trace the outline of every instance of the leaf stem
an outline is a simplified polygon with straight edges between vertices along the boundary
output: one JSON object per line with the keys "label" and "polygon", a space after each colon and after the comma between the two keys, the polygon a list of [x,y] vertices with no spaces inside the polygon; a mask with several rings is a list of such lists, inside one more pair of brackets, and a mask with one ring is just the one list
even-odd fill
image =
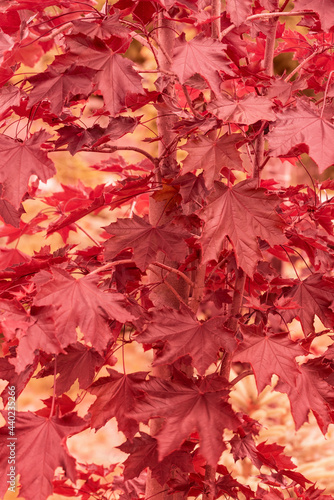
{"label": "leaf stem", "polygon": [[253,375],[253,370],[250,369],[243,372],[233,379],[230,383],[233,387],[235,385],[244,378],[250,375]]}
{"label": "leaf stem", "polygon": [[51,419],[54,413],[56,396],[56,383],[57,365],[57,355],[55,355],[54,364],[54,375],[53,390],[52,403],[50,412],[49,419]]}
{"label": "leaf stem", "polygon": [[190,286],[195,287],[195,283],[186,275],[181,271],[172,267],[159,262],[154,262],[150,265],[154,265],[166,270],[168,270],[168,271],[176,274],[183,278]]}

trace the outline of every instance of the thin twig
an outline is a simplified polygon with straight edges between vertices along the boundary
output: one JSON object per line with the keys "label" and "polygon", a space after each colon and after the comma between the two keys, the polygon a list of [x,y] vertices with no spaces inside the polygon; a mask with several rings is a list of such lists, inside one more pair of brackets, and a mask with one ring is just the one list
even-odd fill
{"label": "thin twig", "polygon": [[109,270],[109,269],[118,265],[127,264],[134,264],[134,263],[133,259],[124,259],[122,260],[121,260],[110,262],[90,272],[89,275],[92,275],[97,274],[104,271]]}
{"label": "thin twig", "polygon": [[192,102],[188,91],[186,87],[186,85],[182,85],[182,88],[188,104],[190,109],[196,118],[200,119],[202,120],[203,118],[196,110],[194,107]]}
{"label": "thin twig", "polygon": [[246,370],[233,379],[230,383],[232,386],[236,385],[239,381],[246,377],[250,375],[253,375],[253,370]]}
{"label": "thin twig", "polygon": [[[263,18],[269,18],[285,16],[299,16],[309,14],[311,15],[316,13],[313,11],[294,11],[296,12],[290,11],[292,12],[279,12],[261,13],[249,16],[246,18],[245,22]],[[220,33],[220,40],[235,28],[237,26],[234,24],[232,24]]]}
{"label": "thin twig", "polygon": [[190,286],[194,287],[195,285],[195,283],[186,275],[181,271],[177,269],[164,264],[159,262],[154,262],[150,265],[154,265],[173,273],[178,275],[184,279]]}
{"label": "thin twig", "polygon": [[287,82],[304,66],[314,57],[322,51],[323,49],[321,51],[318,49],[316,49],[316,50],[300,63],[284,80],[286,82]]}

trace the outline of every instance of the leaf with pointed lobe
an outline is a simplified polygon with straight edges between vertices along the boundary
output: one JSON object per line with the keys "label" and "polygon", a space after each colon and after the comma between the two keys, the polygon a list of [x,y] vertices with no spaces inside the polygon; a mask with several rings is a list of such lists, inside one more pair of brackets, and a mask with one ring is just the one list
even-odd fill
{"label": "leaf with pointed lobe", "polygon": [[89,275],[76,279],[60,268],[53,268],[51,279],[42,285],[37,285],[37,294],[34,301],[37,306],[52,305],[56,311],[55,319],[58,332],[58,337],[62,347],[66,347],[77,340],[76,327],[80,328],[87,341],[91,342],[98,352],[102,352],[112,338],[108,323],[109,317],[123,323],[135,318],[126,308],[124,296],[115,292],[104,292],[97,287],[100,278],[95,275]]}
{"label": "leaf with pointed lobe", "polygon": [[217,99],[208,105],[208,110],[220,119],[227,121],[241,124],[250,125],[260,120],[265,120],[272,121],[276,119],[276,116],[272,109],[273,104],[267,97],[250,94],[238,99],[234,99],[222,93]]}
{"label": "leaf with pointed lobe", "polygon": [[219,139],[213,140],[205,136],[197,136],[187,141],[186,145],[181,148],[189,154],[183,162],[182,173],[185,174],[193,170],[202,169],[207,186],[209,190],[213,185],[214,180],[218,180],[220,171],[224,166],[236,170],[243,170],[242,160],[241,162],[240,154],[237,149],[237,144],[243,142],[243,138],[238,134],[230,135],[226,134]]}
{"label": "leaf with pointed lobe", "polygon": [[46,71],[33,76],[28,76],[28,81],[34,86],[29,95],[28,109],[32,107],[43,100],[48,100],[50,103],[50,112],[58,115],[62,112],[64,105],[66,105],[72,97],[78,94],[87,96],[93,91],[92,80],[96,72],[93,69],[82,66],[73,65],[62,73],[51,67]]}
{"label": "leaf with pointed lobe", "polygon": [[205,79],[212,90],[217,94],[220,92],[221,79],[219,72],[221,71],[229,75],[233,75],[228,58],[226,57],[223,44],[211,38],[206,38],[202,33],[188,42],[182,34],[177,40],[175,44],[172,69],[176,74],[181,84],[185,84],[191,77],[198,73]]}
{"label": "leaf with pointed lobe", "polygon": [[315,11],[319,16],[321,24],[322,30],[328,32],[334,25],[334,6],[332,2],[328,2],[325,0],[294,0],[294,10],[300,11],[301,10],[310,10],[311,12]]}
{"label": "leaf with pointed lobe", "polygon": [[313,359],[299,366],[300,373],[296,380],[294,387],[282,380],[277,383],[274,390],[288,395],[290,401],[291,411],[297,431],[305,422],[308,422],[308,416],[311,409],[313,412],[319,427],[324,435],[327,431],[329,424],[333,423],[334,393],[334,388],[325,381],[321,372],[325,367],[321,365],[321,360]]}
{"label": "leaf with pointed lobe", "polygon": [[119,252],[128,248],[133,248],[134,260],[139,268],[144,272],[150,264],[156,260],[157,252],[161,249],[170,259],[181,261],[185,259],[186,255],[187,246],[184,240],[190,236],[190,234],[181,229],[168,223],[160,226],[153,226],[143,218],[134,214],[132,219],[119,219],[115,222],[105,227],[106,231],[114,236],[105,243],[107,259],[115,257]]}
{"label": "leaf with pointed lobe", "polygon": [[63,351],[57,336],[55,322],[53,318],[54,312],[53,308],[47,306],[45,307],[34,307],[31,309],[29,317],[30,321],[29,326],[25,333],[21,336],[17,350],[17,357],[12,359],[11,363],[15,366],[15,370],[19,373],[26,369],[27,366],[33,364],[37,352],[40,350],[50,354],[58,354]]}
{"label": "leaf with pointed lobe", "polygon": [[[30,412],[16,412],[15,431],[16,440],[15,453],[16,467],[20,474],[20,480],[21,484],[20,495],[25,498],[33,498],[37,500],[46,500],[53,492],[52,482],[56,468],[60,466],[64,469],[65,476],[75,482],[76,476],[75,459],[69,455],[65,442],[66,438],[83,430],[87,425],[85,421],[74,413],[68,414],[61,418],[54,416],[49,419]],[[8,462],[8,431],[7,426],[0,428],[0,467],[2,472],[0,480],[0,495],[3,497],[8,488],[7,480],[10,466]],[[5,418],[7,412],[1,411]]]}
{"label": "leaf with pointed lobe", "polygon": [[234,337],[234,332],[225,326],[226,318],[220,317],[213,317],[205,321],[199,321],[193,312],[183,307],[179,311],[166,309],[161,311],[153,312],[152,319],[147,325],[143,333],[141,333],[135,338],[138,342],[150,344],[161,341],[165,343],[162,353],[154,360],[154,365],[169,364],[186,355],[189,354],[193,361],[193,365],[202,376],[211,364],[216,362],[218,352],[221,348],[230,353],[237,347],[237,343]]}
{"label": "leaf with pointed lobe", "polygon": [[115,118],[109,117],[109,122],[108,126],[104,128],[97,124],[93,125],[92,127],[84,128],[77,124],[73,124],[66,125],[58,129],[57,132],[60,136],[55,143],[56,147],[60,147],[67,143],[68,149],[72,155],[73,155],[85,147],[92,148],[109,141],[114,141],[120,138],[125,134],[133,132],[137,125],[138,120],[131,117],[120,116]]}
{"label": "leaf with pointed lobe", "polygon": [[306,351],[297,343],[292,341],[287,333],[274,334],[264,329],[262,324],[257,325],[239,325],[243,336],[243,340],[233,355],[233,360],[245,363],[250,363],[253,369],[259,394],[271,381],[272,375],[276,374],[284,383],[294,387],[300,374],[299,366],[295,360],[295,356],[305,355]]}
{"label": "leaf with pointed lobe", "polygon": [[[92,382],[94,378],[96,370],[104,364],[104,358],[92,347],[87,346],[77,341],[75,344],[70,345],[66,348],[64,353],[60,353],[57,357],[57,361],[56,368],[58,376],[56,380],[56,395],[59,396],[69,390],[74,382],[77,380],[81,389],[86,389]],[[44,368],[39,373],[37,378],[39,378],[54,374],[54,359]]]}
{"label": "leaf with pointed lobe", "polygon": [[224,238],[228,236],[234,247],[237,263],[249,276],[253,276],[258,262],[262,259],[258,238],[266,241],[272,246],[283,243],[285,239],[283,235],[284,223],[275,210],[279,203],[279,198],[274,194],[267,195],[265,189],[257,187],[257,181],[251,179],[240,182],[233,187],[229,187],[221,183],[215,182],[215,190],[208,198],[208,205],[204,209],[202,213],[205,223],[202,239],[205,261],[214,260],[218,258],[223,246]]}
{"label": "leaf with pointed lobe", "polygon": [[8,85],[0,89],[0,114],[2,118],[7,112],[13,107],[11,106],[16,106],[20,104],[21,98],[24,94],[19,88],[13,85]]}
{"label": "leaf with pointed lobe", "polygon": [[[46,152],[41,147],[50,136],[45,130],[41,130],[31,135],[28,139],[23,141],[13,139],[5,135],[0,135],[0,180],[3,184],[3,191],[2,196],[8,200],[15,208],[19,208],[22,199],[27,190],[29,178],[34,174],[43,182],[45,182],[56,173],[53,162],[49,159]],[[7,166],[10,165],[10,170]]]}
{"label": "leaf with pointed lobe", "polygon": [[334,163],[333,141],[334,139],[334,125],[321,115],[316,107],[309,101],[298,100],[296,108],[287,108],[282,114],[277,115],[277,119],[272,130],[266,136],[270,147],[269,154],[273,156],[282,156],[287,155],[296,147],[300,145],[304,145],[308,147],[309,156],[318,164],[320,174],[328,167]]}
{"label": "leaf with pointed lobe", "polygon": [[237,27],[241,25],[252,12],[252,0],[226,0],[226,11],[229,15],[232,23]]}
{"label": "leaf with pointed lobe", "polygon": [[179,372],[174,375],[173,382],[152,377],[142,385],[146,394],[143,399],[139,399],[133,413],[134,417],[139,421],[147,422],[150,418],[163,417],[165,421],[164,425],[155,437],[158,441],[159,461],[180,447],[183,441],[194,431],[199,431],[200,447],[200,453],[205,457],[209,464],[215,466],[225,446],[222,440],[222,434],[225,428],[234,429],[240,425],[240,421],[227,401],[229,384],[225,379],[216,374],[202,377],[197,380],[190,379]]}
{"label": "leaf with pointed lobe", "polygon": [[34,373],[38,363],[36,359],[35,364],[27,366],[21,373],[17,374],[13,365],[10,361],[11,357],[0,357],[0,379],[8,381],[8,385],[3,389],[0,395],[3,401],[4,406],[6,406],[9,398],[9,393],[8,391],[10,386],[15,386],[16,397],[18,397],[24,389]]}
{"label": "leaf with pointed lobe", "polygon": [[144,94],[140,75],[133,69],[133,65],[128,59],[124,58],[119,54],[113,53],[103,41],[95,37],[93,40],[83,35],[67,35],[66,42],[69,48],[69,52],[55,60],[51,67],[57,68],[71,65],[79,58],[81,64],[97,71],[94,78],[97,89],[101,91],[103,96],[105,105],[111,116],[116,116],[124,107],[127,94]]}
{"label": "leaf with pointed lobe", "polygon": [[282,311],[282,315],[287,322],[291,322],[295,318],[299,319],[305,336],[307,336],[315,331],[314,326],[314,320],[317,315],[326,328],[334,328],[334,313],[331,306],[334,300],[334,282],[333,278],[323,276],[319,273],[316,273],[303,280],[298,282],[293,286],[283,291],[284,297],[289,297],[299,305],[299,307],[291,310]]}
{"label": "leaf with pointed lobe", "polygon": [[[143,432],[140,432],[140,437],[134,437],[132,441],[127,442],[118,447],[123,452],[130,454],[124,463],[125,468],[123,474],[126,481],[140,475],[141,471],[148,467],[151,469],[152,477],[156,479],[162,485],[166,483],[169,478],[170,473],[173,468],[177,467],[185,472],[193,472],[192,458],[189,452],[189,446],[185,446],[179,450],[172,453],[159,462],[158,457],[158,444],[156,439]],[[194,445],[190,445],[191,449]]]}
{"label": "leaf with pointed lobe", "polygon": [[90,406],[89,411],[91,414],[91,427],[97,429],[105,425],[107,421],[116,416],[118,426],[118,430],[123,432],[127,438],[132,439],[139,428],[137,421],[132,413],[136,405],[137,399],[143,395],[143,384],[148,372],[138,372],[127,374],[120,373],[112,369],[107,368],[109,375],[108,377],[101,377],[88,388],[89,392],[97,397],[96,401]]}

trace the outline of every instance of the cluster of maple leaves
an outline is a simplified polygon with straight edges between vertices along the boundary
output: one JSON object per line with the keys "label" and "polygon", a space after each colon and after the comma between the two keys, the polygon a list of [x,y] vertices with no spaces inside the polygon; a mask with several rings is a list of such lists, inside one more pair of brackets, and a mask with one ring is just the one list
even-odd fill
{"label": "cluster of maple leaves", "polygon": [[[290,161],[295,169],[303,169],[305,158],[316,163],[321,174],[334,163],[333,96],[334,6],[321,0],[289,0],[279,6],[277,0],[228,0],[221,16],[221,40],[210,37],[211,4],[194,0],[122,0],[99,9],[88,1],[46,0],[7,0],[0,7],[0,195],[1,235],[10,244],[25,235],[60,233],[65,245],[53,253],[47,245],[30,256],[15,248],[0,247],[0,313],[1,339],[0,378],[15,388],[18,397],[32,377],[54,376],[54,394],[40,411],[16,413],[17,467],[22,498],[45,500],[53,492],[82,499],[101,498],[113,491],[125,499],[144,497],[147,468],[162,487],[184,495],[272,500],[296,496],[302,500],[331,499],[301,474],[279,444],[258,442],[260,424],[232,408],[228,396],[240,378],[253,373],[259,393],[278,376],[274,390],[287,394],[297,430],[307,421],[312,411],[323,434],[334,421],[334,347],[320,354],[313,349],[314,339],[330,333],[334,326],[334,252],[332,182],[329,178],[306,185],[280,186],[275,180],[260,178],[268,162]],[[108,468],[92,464],[78,465],[66,448],[66,438],[88,428],[101,429],[113,416],[127,440],[119,449],[128,454],[121,477],[115,473],[116,465]],[[38,185],[56,175],[54,160],[58,151],[111,153],[108,158],[90,168],[118,176],[117,181],[92,187],[63,185],[61,190],[47,195]],[[155,158],[145,148],[145,140],[132,149],[145,158],[136,164],[127,164],[118,152],[125,148],[116,141],[146,124],[147,109],[174,117],[174,140]],[[132,44],[140,44],[151,52],[151,72],[156,72],[160,47],[156,38],[157,14],[175,22],[178,33],[169,72],[158,73],[153,91],[142,67],[124,55]],[[168,379],[142,372],[124,373],[113,369],[120,346],[134,341],[155,352],[154,367],[168,365],[171,375]],[[101,228],[97,244],[79,250],[68,242],[70,231],[77,231],[77,222],[89,214],[133,206],[132,214]],[[262,65],[273,20],[277,21],[275,54],[292,53],[296,70],[271,77]],[[236,480],[218,459],[227,447],[236,462],[247,457],[258,470],[259,485],[256,491]],[[189,302],[177,295],[179,309],[154,304],[153,291],[173,273],[190,288]],[[97,397],[85,418],[78,416],[75,402],[66,394],[78,379],[79,387]],[[0,497],[7,491],[7,425],[0,428]],[[206,264],[203,290],[198,311],[190,307],[198,267]],[[150,223],[148,197],[164,204],[168,222]],[[36,199],[50,209],[22,222],[25,200]],[[83,115],[92,94],[103,101],[103,107],[90,112],[96,124],[85,127]],[[142,431],[141,424],[159,417],[164,425],[154,437]],[[229,382],[219,371],[226,355],[239,375]],[[252,176],[257,143],[266,145],[258,176]],[[289,322],[298,319],[305,338],[289,334]],[[297,17],[300,29],[291,30],[284,15]],[[240,273],[247,277],[242,291],[236,289]],[[206,466],[216,468],[214,479],[206,479]],[[235,312],[236,294],[243,296],[243,307]],[[187,156],[177,164],[175,152],[181,150]],[[324,330],[315,330],[315,316],[321,320]],[[8,403],[8,388],[1,393],[4,405]],[[229,429],[234,437],[224,440],[224,429]],[[58,466],[63,468],[63,476],[53,477]],[[44,70],[36,73],[35,65],[44,63]],[[98,376],[103,366],[109,375]],[[172,83],[175,95],[166,90]]]}

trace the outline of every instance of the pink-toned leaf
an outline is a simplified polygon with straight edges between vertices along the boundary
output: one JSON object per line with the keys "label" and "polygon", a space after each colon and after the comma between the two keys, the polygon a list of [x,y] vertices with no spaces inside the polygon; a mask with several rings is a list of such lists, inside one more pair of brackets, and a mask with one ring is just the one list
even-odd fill
{"label": "pink-toned leaf", "polygon": [[259,245],[258,238],[265,240],[272,246],[283,243],[285,239],[283,235],[284,222],[275,211],[279,201],[275,194],[267,195],[265,189],[257,187],[257,180],[247,180],[239,183],[233,187],[229,187],[221,183],[215,183],[216,190],[208,197],[208,204],[202,215],[206,223],[204,228],[202,240],[205,261],[217,259],[223,247],[224,238],[228,236],[234,247],[238,265],[250,276],[253,276],[258,262],[262,257]]}
{"label": "pink-toned leaf", "polygon": [[[55,470],[59,466],[63,467],[66,477],[75,482],[76,478],[75,459],[68,453],[65,442],[66,437],[78,433],[87,426],[86,422],[75,414],[69,414],[61,418],[55,416],[49,419],[36,415],[30,412],[16,412],[15,433],[16,440],[8,441],[8,430],[6,426],[0,428],[0,467],[2,472],[0,480],[0,493],[3,497],[8,488],[8,474],[10,465],[8,461],[8,446],[9,442],[14,442],[16,472],[20,474],[20,480],[21,484],[20,495],[25,498],[33,498],[37,500],[45,500],[53,491],[52,482]],[[4,416],[8,412],[3,412]]]}
{"label": "pink-toned leaf", "polygon": [[310,156],[317,164],[321,173],[328,167],[334,163],[334,153],[333,149],[334,131],[334,125],[323,117],[321,115],[316,107],[309,101],[298,100],[296,108],[287,108],[281,115],[277,115],[277,119],[273,130],[266,136],[269,142],[270,149],[269,154],[272,156],[288,155],[291,150],[295,147],[302,144],[307,146]]}
{"label": "pink-toned leaf", "polygon": [[7,199],[15,208],[19,207],[23,196],[26,193],[30,176],[34,174],[42,181],[45,182],[56,173],[53,162],[48,158],[47,154],[41,147],[44,142],[51,136],[42,129],[32,135],[27,139],[23,141],[13,139],[5,135],[0,135],[0,180],[3,184],[3,197]]}
{"label": "pink-toned leaf", "polygon": [[211,318],[206,321],[199,321],[193,313],[183,306],[180,311],[168,310],[153,313],[152,319],[147,325],[145,331],[135,338],[138,342],[151,343],[163,341],[165,345],[160,356],[155,359],[155,365],[168,364],[172,363],[181,357],[190,354],[194,366],[200,374],[204,374],[207,368],[213,363],[217,362],[217,354],[220,348],[222,348],[231,353],[237,346],[233,332],[224,326],[226,318],[220,317],[215,317]]}
{"label": "pink-toned leaf", "polygon": [[272,109],[273,103],[266,97],[253,94],[249,94],[239,99],[233,99],[223,94],[221,94],[218,99],[212,102],[208,106],[208,110],[222,120],[242,124],[249,125],[261,120],[265,120],[272,121],[276,119],[276,116]]}
{"label": "pink-toned leaf", "polygon": [[243,339],[233,356],[233,360],[250,363],[253,369],[259,394],[267,385],[270,385],[272,376],[275,374],[288,385],[294,387],[300,374],[299,367],[294,357],[306,354],[303,348],[297,343],[292,341],[286,333],[274,334],[264,329],[262,324],[257,325],[240,325],[240,329],[243,335]]}

